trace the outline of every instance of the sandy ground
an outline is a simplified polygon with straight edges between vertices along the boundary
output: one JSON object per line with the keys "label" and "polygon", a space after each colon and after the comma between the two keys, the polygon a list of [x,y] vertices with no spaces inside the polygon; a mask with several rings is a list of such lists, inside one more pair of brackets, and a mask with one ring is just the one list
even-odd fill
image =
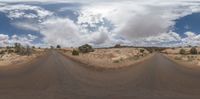
{"label": "sandy ground", "polygon": [[66,56],[71,58],[82,63],[92,66],[102,68],[110,69],[114,69],[118,68],[127,67],[131,65],[135,64],[149,58],[151,56],[153,56],[146,50],[142,53],[141,53],[139,48],[114,48],[110,49],[95,49],[95,52],[88,53],[86,54],[81,54],[78,56],[74,56],[71,54],[72,49],[65,49],[65,51],[62,51]]}
{"label": "sandy ground", "polygon": [[34,50],[33,54],[29,56],[25,55],[24,56],[16,54],[17,53],[13,53],[7,54],[9,53],[1,54],[0,57],[0,67],[3,67],[14,64],[17,65],[25,63],[27,63],[32,60],[36,58],[37,57],[41,56],[43,54],[44,50],[45,49],[34,49]]}
{"label": "sandy ground", "polygon": [[182,65],[183,66],[190,68],[200,68],[200,55],[177,55],[167,54],[169,55],[164,55],[166,56],[177,63]]}
{"label": "sandy ground", "polygon": [[[165,57],[166,56],[172,60],[182,65],[183,66],[185,66],[191,68],[200,68],[200,56],[199,54],[195,55],[193,55],[189,54],[183,55],[179,54],[180,49],[183,49],[181,48],[176,48],[172,49],[167,49],[162,52],[165,53]],[[191,48],[182,48],[185,49],[188,54],[189,52]],[[197,48],[198,52],[200,52],[200,48]]]}
{"label": "sandy ground", "polygon": [[[169,48],[162,51],[162,53],[171,54],[179,54],[180,50],[183,49],[185,50],[188,55],[190,53],[190,49],[192,48],[186,47],[182,48],[178,47],[180,48]],[[196,48],[198,52],[200,52],[200,48],[198,48],[200,47]]]}

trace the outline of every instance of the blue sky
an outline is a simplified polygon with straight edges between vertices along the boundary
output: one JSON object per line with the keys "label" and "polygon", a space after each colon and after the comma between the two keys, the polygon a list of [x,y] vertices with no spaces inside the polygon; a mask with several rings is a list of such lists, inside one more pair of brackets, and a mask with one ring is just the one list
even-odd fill
{"label": "blue sky", "polygon": [[138,46],[173,46],[196,45],[200,45],[200,2],[197,0],[152,0],[144,1],[146,0],[127,0],[123,1],[117,0],[92,0],[88,1],[74,0],[45,0],[41,2],[41,0],[5,0],[7,1],[0,0],[0,46],[4,46],[11,45],[16,42],[26,45],[26,44],[44,47],[60,44],[61,46],[68,47],[75,47],[87,43],[97,47],[113,46],[115,44],[120,44]]}
{"label": "blue sky", "polygon": [[176,20],[176,25],[174,26],[175,28],[175,30],[173,30],[183,36],[185,36],[184,33],[188,31],[189,31],[199,34],[200,32],[200,13],[194,13],[189,15],[188,15]]}

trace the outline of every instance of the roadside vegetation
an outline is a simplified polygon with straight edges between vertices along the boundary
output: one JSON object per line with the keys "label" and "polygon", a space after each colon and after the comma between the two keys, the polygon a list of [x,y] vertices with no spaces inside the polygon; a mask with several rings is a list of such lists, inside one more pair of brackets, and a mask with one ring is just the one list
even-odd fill
{"label": "roadside vegetation", "polygon": [[182,47],[171,49],[173,48],[169,48],[163,51],[163,53],[168,54],[166,55],[173,59],[179,62],[183,62],[183,63],[192,65],[196,65],[200,66],[200,49],[199,47],[195,47],[190,46],[186,47]]}
{"label": "roadside vegetation", "polygon": [[0,66],[8,65],[11,64],[22,63],[32,59],[42,54],[44,50],[42,49],[38,49],[34,47],[36,46],[32,46],[32,47],[28,45],[23,45],[19,43],[15,43],[13,46],[9,46],[1,48],[0,49]]}
{"label": "roadside vegetation", "polygon": [[90,66],[96,67],[107,68],[117,68],[129,66],[141,61],[145,59],[149,56],[150,58],[151,54],[146,48],[131,48],[122,46],[119,44],[114,45],[113,47],[107,48],[93,48],[93,46],[88,44],[85,44],[76,48],[62,48],[61,50],[66,56],[71,58],[82,63],[86,64]]}

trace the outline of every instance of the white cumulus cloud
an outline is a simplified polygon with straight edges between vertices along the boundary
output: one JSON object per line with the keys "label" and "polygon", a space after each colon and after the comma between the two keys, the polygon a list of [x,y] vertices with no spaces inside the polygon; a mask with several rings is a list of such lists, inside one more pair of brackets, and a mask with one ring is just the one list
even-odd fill
{"label": "white cumulus cloud", "polygon": [[[53,13],[42,8],[37,6],[26,5],[22,4],[18,4],[14,5],[8,5],[0,7],[0,12],[3,12],[9,15],[7,16],[12,19],[15,18],[26,18],[30,19],[33,18],[37,18],[42,19],[48,16],[51,16]],[[30,13],[26,13],[26,11],[34,11]]]}

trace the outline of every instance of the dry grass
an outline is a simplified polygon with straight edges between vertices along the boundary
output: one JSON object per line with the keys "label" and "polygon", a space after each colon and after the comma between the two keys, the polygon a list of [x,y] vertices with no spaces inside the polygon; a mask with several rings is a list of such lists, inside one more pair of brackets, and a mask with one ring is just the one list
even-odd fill
{"label": "dry grass", "polygon": [[[179,52],[181,48],[176,48],[174,49],[167,49],[164,51],[163,52],[167,53],[167,57],[168,57],[174,60],[179,63],[188,65],[189,66],[200,66],[200,54],[194,55],[189,54],[191,48],[184,48],[182,49],[186,50],[187,54],[185,55],[183,55],[179,54]],[[200,52],[200,48],[197,48],[198,52]]]}
{"label": "dry grass", "polygon": [[[16,54],[17,53],[9,53],[1,54],[0,57],[0,67],[1,67],[4,66],[2,67],[14,64],[21,64],[26,63],[32,60],[32,59],[36,59],[34,58],[41,56],[43,54],[44,50],[45,49],[34,49],[34,51],[32,55],[28,56],[24,55],[24,56]],[[3,50],[4,50],[4,48],[0,49]]]}
{"label": "dry grass", "polygon": [[119,68],[129,66],[141,61],[142,60],[146,57],[150,55],[148,51],[145,50],[143,53],[141,53],[139,48],[113,48],[111,49],[95,49],[95,52],[93,52],[85,54],[80,54],[79,56],[75,56],[71,55],[71,53],[72,49],[64,49],[64,54],[71,58],[72,58],[82,63],[97,67],[104,68]]}

